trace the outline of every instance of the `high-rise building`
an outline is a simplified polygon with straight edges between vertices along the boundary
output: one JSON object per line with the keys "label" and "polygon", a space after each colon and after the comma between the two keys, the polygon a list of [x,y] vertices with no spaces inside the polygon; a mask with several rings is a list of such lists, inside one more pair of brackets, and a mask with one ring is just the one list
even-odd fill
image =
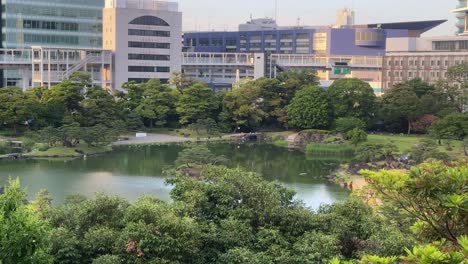
{"label": "high-rise building", "polygon": [[67,48],[101,48],[102,44],[102,9],[104,5],[104,0],[0,0],[2,8],[1,19],[2,17],[2,48],[29,48],[32,46],[41,46]]}
{"label": "high-rise building", "polygon": [[[79,49],[102,48],[102,10],[105,0],[0,0],[2,10],[1,15],[2,25],[1,27],[2,39],[0,48],[30,48],[34,46],[40,46],[50,48],[62,48]],[[22,79],[18,70],[11,70],[0,70],[0,87],[18,85],[19,80]]]}
{"label": "high-rise building", "polygon": [[182,45],[181,41],[182,29],[182,13],[178,11],[178,4],[174,2],[169,2],[153,0],[106,0],[105,7],[103,11],[103,49],[113,50],[114,62],[114,82],[115,89],[120,90],[124,82],[131,81],[142,83],[155,78],[160,79],[163,83],[168,81],[172,72],[181,71],[181,55]]}
{"label": "high-rise building", "polygon": [[345,8],[338,10],[336,16],[336,23],[335,27],[340,28],[353,26],[355,23],[355,13],[352,9],[345,7]]}
{"label": "high-rise building", "polygon": [[457,35],[468,35],[468,0],[458,0],[458,4],[456,9],[452,10],[452,12],[456,14],[457,21],[456,26],[457,29],[456,32]]}

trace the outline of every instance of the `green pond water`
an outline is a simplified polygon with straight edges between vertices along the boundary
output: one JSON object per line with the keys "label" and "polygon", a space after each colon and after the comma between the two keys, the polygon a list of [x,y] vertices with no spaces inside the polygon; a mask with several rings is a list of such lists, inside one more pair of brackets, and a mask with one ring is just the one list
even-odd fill
{"label": "green pond water", "polygon": [[[179,153],[184,147],[179,145],[165,145],[158,146],[122,147],[110,153],[103,155],[65,161],[61,160],[34,160],[0,161],[0,185],[4,185],[10,176],[20,178],[22,186],[26,188],[30,199],[41,189],[49,190],[55,202],[61,202],[69,194],[81,194],[91,197],[97,192],[120,196],[132,201],[143,195],[153,195],[163,200],[170,201],[170,194],[171,186],[165,184],[164,170],[173,165]],[[325,178],[334,169],[338,166],[339,162],[328,158],[310,157],[299,151],[279,147],[267,144],[209,144],[210,150],[216,154],[227,156],[230,161],[229,167],[235,167],[239,166],[260,173],[266,180],[276,180],[297,192],[297,198],[302,200],[308,206],[313,209],[317,209],[321,204],[329,204],[347,199],[350,193],[337,185],[328,182]]]}

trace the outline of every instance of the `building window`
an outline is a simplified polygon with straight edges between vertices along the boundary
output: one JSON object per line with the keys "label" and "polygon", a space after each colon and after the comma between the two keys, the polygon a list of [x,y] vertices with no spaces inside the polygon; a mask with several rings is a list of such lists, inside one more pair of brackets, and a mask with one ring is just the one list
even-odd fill
{"label": "building window", "polygon": [[170,49],[170,43],[166,43],[148,42],[143,42],[129,41],[128,43],[128,47],[133,48],[143,48],[160,49]]}
{"label": "building window", "polygon": [[[129,82],[144,83],[148,82],[148,81],[152,79],[148,78],[129,78],[128,80]],[[159,79],[159,80],[161,84],[165,84],[168,83],[168,79],[166,79],[162,78],[164,79]]]}
{"label": "building window", "polygon": [[223,46],[223,39],[221,38],[213,38],[211,41],[211,45],[214,46]]}
{"label": "building window", "polygon": [[169,61],[170,59],[170,55],[164,55],[146,54],[128,54],[128,59],[131,60],[142,60],[161,61]]}
{"label": "building window", "polygon": [[131,21],[129,24],[140,25],[161,26],[169,26],[169,24],[161,18],[153,16],[141,16]]}
{"label": "building window", "polygon": [[424,58],[421,62],[421,66],[425,66],[425,61]]}
{"label": "building window", "polygon": [[170,72],[170,68],[169,67],[153,66],[128,66],[128,71],[131,72],[154,72],[165,73]]}
{"label": "building window", "polygon": [[445,60],[444,64],[446,65],[444,66],[448,66],[449,64],[448,60]]}
{"label": "building window", "polygon": [[437,66],[440,66],[440,60],[437,60]]}
{"label": "building window", "polygon": [[226,45],[229,46],[237,46],[237,39],[232,39],[232,38],[230,39],[226,39]]}
{"label": "building window", "polygon": [[199,46],[209,46],[210,40],[209,42],[209,38],[200,38],[199,41]]}
{"label": "building window", "polygon": [[170,31],[166,31],[148,30],[130,29],[128,29],[128,35],[139,36],[145,36],[164,37],[170,37]]}
{"label": "building window", "polygon": [[413,73],[411,72],[409,72],[408,75],[408,77],[412,78],[413,77]]}
{"label": "building window", "polygon": [[314,33],[313,40],[313,50],[319,53],[323,53],[327,51],[327,33]]}
{"label": "building window", "polygon": [[456,41],[434,41],[433,44],[433,50],[445,50],[449,51],[456,50]]}

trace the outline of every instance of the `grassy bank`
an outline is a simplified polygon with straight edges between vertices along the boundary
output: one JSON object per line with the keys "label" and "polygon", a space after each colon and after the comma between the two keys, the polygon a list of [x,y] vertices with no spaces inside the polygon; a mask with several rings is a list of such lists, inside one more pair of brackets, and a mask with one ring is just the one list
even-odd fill
{"label": "grassy bank", "polygon": [[112,146],[96,147],[90,147],[86,145],[79,145],[73,148],[61,147],[52,147],[45,151],[41,151],[35,150],[31,152],[23,155],[26,157],[79,157],[83,155],[93,155],[100,154],[108,152],[112,150]]}
{"label": "grassy bank", "polygon": [[[395,144],[398,148],[400,153],[408,152],[411,148],[423,139],[430,139],[430,137],[425,136],[403,135],[368,135],[368,143],[380,144],[391,143]],[[454,158],[460,158],[464,157],[463,147],[461,141],[451,140],[452,141],[442,140],[442,145],[438,148],[442,151],[447,153]],[[451,149],[448,149],[447,143],[450,143]]]}

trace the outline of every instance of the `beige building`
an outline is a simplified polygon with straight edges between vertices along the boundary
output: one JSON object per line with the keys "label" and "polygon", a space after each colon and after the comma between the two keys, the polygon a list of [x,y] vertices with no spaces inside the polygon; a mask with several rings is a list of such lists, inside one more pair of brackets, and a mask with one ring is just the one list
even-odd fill
{"label": "beige building", "polygon": [[386,56],[384,57],[383,68],[383,87],[384,91],[390,89],[395,85],[403,81],[419,78],[427,82],[434,84],[440,81],[447,80],[448,69],[452,66],[468,61],[468,36],[464,37],[459,36],[457,37],[412,38],[388,39]]}
{"label": "beige building", "polygon": [[128,81],[134,81],[138,83],[142,83],[156,78],[166,83],[172,72],[181,71],[181,55],[182,45],[181,41],[182,29],[182,13],[178,11],[178,3],[172,2],[149,0],[106,0],[105,7],[103,11],[103,48],[113,52],[114,67],[113,82],[116,90],[122,90],[122,84]]}

